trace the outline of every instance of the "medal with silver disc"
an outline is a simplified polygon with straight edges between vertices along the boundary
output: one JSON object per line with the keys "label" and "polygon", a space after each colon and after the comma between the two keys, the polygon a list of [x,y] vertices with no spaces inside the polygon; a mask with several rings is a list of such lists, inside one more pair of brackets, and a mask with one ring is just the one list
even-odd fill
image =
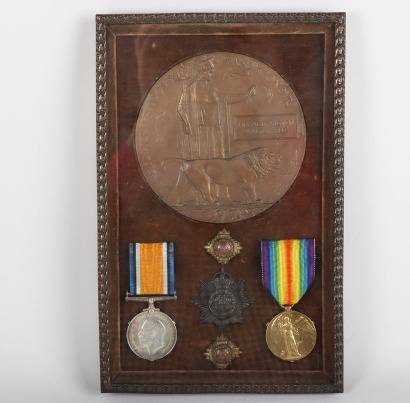
{"label": "medal with silver disc", "polygon": [[262,280],[264,285],[285,311],[277,315],[267,324],[266,335],[266,340],[269,350],[280,359],[293,362],[304,358],[312,351],[316,343],[316,329],[313,321],[303,314],[292,310],[293,306],[302,298],[314,279],[315,247],[314,239],[293,239],[280,241],[262,240]]}
{"label": "medal with silver disc", "polygon": [[126,295],[126,301],[143,302],[148,302],[149,306],[133,318],[129,323],[127,331],[127,341],[130,348],[138,357],[151,361],[163,358],[173,350],[177,339],[177,329],[174,321],[167,315],[153,305],[157,301],[176,300],[176,294],[174,288],[175,281],[174,276],[174,246],[172,242],[165,242],[161,243],[129,243],[130,291]]}

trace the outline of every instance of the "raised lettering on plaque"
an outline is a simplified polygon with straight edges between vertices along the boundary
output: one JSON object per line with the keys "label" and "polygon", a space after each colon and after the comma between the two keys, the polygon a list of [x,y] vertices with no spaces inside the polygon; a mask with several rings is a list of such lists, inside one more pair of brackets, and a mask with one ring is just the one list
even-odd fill
{"label": "raised lettering on plaque", "polygon": [[251,57],[232,53],[211,53],[191,58],[178,64],[165,73],[151,88],[140,111],[137,122],[135,136],[137,156],[145,178],[157,195],[168,205],[183,215],[204,222],[226,223],[244,220],[265,211],[280,199],[292,185],[300,169],[304,156],[306,140],[305,122],[300,105],[293,91],[283,78],[269,66]]}

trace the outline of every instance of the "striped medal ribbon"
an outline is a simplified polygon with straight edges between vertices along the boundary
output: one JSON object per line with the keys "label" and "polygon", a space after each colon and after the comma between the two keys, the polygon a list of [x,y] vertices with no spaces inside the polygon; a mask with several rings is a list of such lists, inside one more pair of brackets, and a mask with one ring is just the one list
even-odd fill
{"label": "striped medal ribbon", "polygon": [[129,243],[129,290],[125,298],[127,302],[148,302],[148,307],[138,314],[129,322],[127,330],[127,341],[132,352],[142,359],[153,361],[163,358],[173,350],[177,340],[177,330],[175,322],[167,315],[153,304],[158,301],[176,300],[174,269],[174,242],[163,242],[161,243]]}
{"label": "striped medal ribbon", "polygon": [[160,243],[129,243],[130,294],[131,295],[174,295],[174,246],[173,242],[164,242]]}
{"label": "striped medal ribbon", "polygon": [[292,362],[306,357],[313,349],[316,343],[316,330],[313,322],[307,316],[292,310],[293,305],[299,302],[313,281],[315,272],[315,242],[313,238],[307,239],[271,240],[261,240],[262,270],[262,281],[264,286],[285,310],[276,316],[267,324],[266,341],[271,352],[280,359]]}
{"label": "striped medal ribbon", "polygon": [[262,271],[263,283],[280,305],[285,306],[292,306],[298,302],[303,296],[312,282],[314,277],[315,249],[314,239],[292,239],[288,240],[277,240],[279,241],[265,240],[262,241]]}

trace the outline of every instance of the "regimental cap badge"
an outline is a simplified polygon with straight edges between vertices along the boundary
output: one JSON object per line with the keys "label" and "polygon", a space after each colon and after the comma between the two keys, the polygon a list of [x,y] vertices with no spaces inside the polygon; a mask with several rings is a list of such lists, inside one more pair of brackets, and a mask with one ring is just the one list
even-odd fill
{"label": "regimental cap badge", "polygon": [[251,301],[244,295],[244,280],[234,280],[230,274],[222,269],[214,275],[211,280],[200,280],[200,294],[193,300],[194,304],[198,306],[200,311],[200,323],[213,323],[217,325],[221,331],[229,324],[239,323],[243,323],[243,310],[250,305]]}
{"label": "regimental cap badge", "polygon": [[217,235],[209,242],[204,247],[208,253],[209,253],[221,264],[225,264],[229,262],[232,258],[239,254],[242,248],[241,244],[237,241],[231,237],[230,233],[224,228],[223,230],[219,231]]}
{"label": "regimental cap badge", "polygon": [[238,347],[231,341],[222,335],[221,335],[208,347],[204,353],[205,358],[210,361],[219,369],[226,369],[232,362],[235,358],[239,357],[242,353]]}

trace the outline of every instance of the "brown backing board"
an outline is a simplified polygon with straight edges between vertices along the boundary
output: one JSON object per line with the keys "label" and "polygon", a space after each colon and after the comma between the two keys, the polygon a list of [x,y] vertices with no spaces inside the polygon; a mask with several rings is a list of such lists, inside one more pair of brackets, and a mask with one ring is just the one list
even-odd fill
{"label": "brown backing board", "polygon": [[[97,16],[97,140],[99,235],[99,284],[101,383],[103,392],[342,392],[342,290],[341,286],[343,217],[344,13],[329,14],[269,14],[105,15]],[[276,70],[292,88],[300,102],[306,122],[307,141],[304,161],[295,182],[279,202],[263,213],[245,221],[226,224],[203,223],[178,214],[159,199],[147,183],[140,169],[134,146],[135,124],[142,104],[149,90],[159,77],[180,61],[199,54],[219,51],[239,53],[258,59]],[[265,342],[265,324],[282,309],[262,285],[260,262],[260,239],[309,238],[316,239],[316,277],[311,287],[295,308],[315,321],[318,334],[317,343],[312,353],[304,359],[293,363],[279,360],[270,353]],[[158,307],[174,319],[178,328],[178,340],[174,350],[163,359],[151,362],[140,359],[130,351],[125,336],[128,322],[147,304],[124,301],[128,286],[128,243],[173,241],[175,245],[175,271],[178,300],[158,303]],[[202,247],[224,227],[243,245],[243,252],[225,267],[237,279],[245,279],[245,293],[254,303],[244,311],[244,324],[229,326],[224,332],[243,352],[228,370],[217,370],[202,354],[219,333],[213,324],[199,324],[199,309],[191,302],[199,292],[199,279],[210,279],[220,266]]]}

